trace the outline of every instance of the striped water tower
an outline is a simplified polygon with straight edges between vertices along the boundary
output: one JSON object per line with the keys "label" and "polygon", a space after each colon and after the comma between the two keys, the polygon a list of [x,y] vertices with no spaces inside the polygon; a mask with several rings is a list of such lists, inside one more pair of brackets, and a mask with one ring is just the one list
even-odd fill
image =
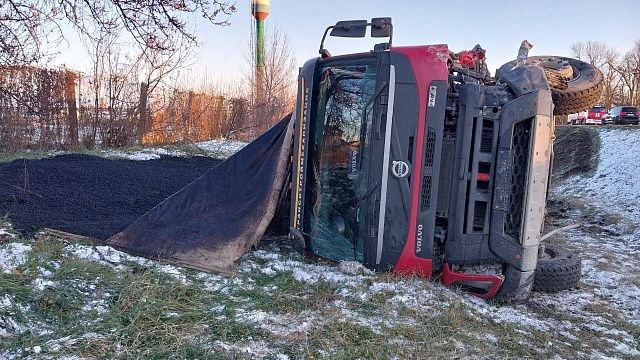
{"label": "striped water tower", "polygon": [[266,19],[269,15],[269,0],[252,0],[252,14],[255,18],[256,34],[256,85],[261,84],[265,62],[265,23]]}

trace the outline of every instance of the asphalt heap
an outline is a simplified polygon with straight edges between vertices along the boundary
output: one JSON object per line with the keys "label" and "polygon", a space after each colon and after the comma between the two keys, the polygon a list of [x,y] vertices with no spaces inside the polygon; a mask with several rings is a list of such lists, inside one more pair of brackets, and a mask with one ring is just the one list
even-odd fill
{"label": "asphalt heap", "polygon": [[205,172],[222,161],[206,157],[181,158],[177,157],[163,157],[159,159],[143,161],[123,160],[112,160],[99,157],[73,154],[57,156],[38,160],[18,160],[0,165],[0,218],[7,217],[16,229],[27,235],[46,227],[103,240],[122,230],[163,200],[193,181]]}

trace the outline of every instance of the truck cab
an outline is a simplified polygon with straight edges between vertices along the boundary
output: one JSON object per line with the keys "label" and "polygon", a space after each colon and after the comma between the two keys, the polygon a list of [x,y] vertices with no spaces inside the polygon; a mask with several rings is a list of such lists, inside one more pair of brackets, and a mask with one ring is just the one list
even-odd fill
{"label": "truck cab", "polygon": [[483,49],[459,57],[442,44],[405,47],[393,47],[390,18],[354,22],[340,22],[326,31],[338,36],[359,37],[364,35],[362,28],[372,27],[372,36],[386,35],[391,39],[366,53],[332,56],[321,46],[321,57],[310,60],[299,70],[297,103],[294,116],[293,173],[290,236],[297,249],[308,255],[338,261],[355,260],[376,271],[392,271],[429,277],[439,273],[445,285],[458,285],[479,296],[518,299],[528,296],[533,282],[543,222],[554,131],[551,91],[543,89],[516,96],[508,87],[487,76]]}

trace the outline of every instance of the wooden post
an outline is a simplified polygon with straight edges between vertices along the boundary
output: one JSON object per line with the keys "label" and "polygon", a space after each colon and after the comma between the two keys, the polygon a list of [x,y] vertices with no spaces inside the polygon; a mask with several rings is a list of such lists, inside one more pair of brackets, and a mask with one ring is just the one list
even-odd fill
{"label": "wooden post", "polygon": [[68,125],[69,142],[71,149],[77,149],[79,144],[78,137],[78,114],[76,102],[76,93],[75,88],[77,76],[73,71],[66,71],[65,76],[65,96],[67,104],[68,116],[67,127]]}
{"label": "wooden post", "polygon": [[148,95],[148,84],[145,82],[141,82],[140,87],[139,110],[139,121],[137,135],[137,140],[138,144],[142,144],[143,137],[149,126],[148,121],[147,105]]}
{"label": "wooden post", "polygon": [[194,92],[189,90],[186,105],[186,109],[183,109],[182,114],[182,120],[181,126],[183,127],[184,131],[181,137],[183,141],[196,141],[200,139],[199,134],[200,127],[195,124],[196,118],[195,118],[193,109],[194,103]]}

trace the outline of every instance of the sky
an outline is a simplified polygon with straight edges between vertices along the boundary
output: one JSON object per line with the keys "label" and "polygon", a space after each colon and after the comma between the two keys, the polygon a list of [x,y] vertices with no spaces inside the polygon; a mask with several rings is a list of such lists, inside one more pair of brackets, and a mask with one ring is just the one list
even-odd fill
{"label": "sky", "polygon": [[[515,58],[521,41],[526,39],[534,45],[529,55],[570,55],[569,45],[578,41],[598,40],[615,47],[622,52],[629,50],[635,40],[640,40],[640,0],[593,0],[571,1],[560,0],[502,1],[487,0],[483,1],[355,0],[330,0],[318,1],[296,0],[271,0],[270,9],[271,14],[267,20],[267,30],[277,27],[289,37],[297,63],[301,66],[306,60],[318,56],[319,43],[325,28],[340,20],[369,19],[376,17],[392,17],[394,26],[394,45],[446,44],[455,52],[480,44],[487,52],[487,63],[492,70]],[[199,53],[181,73],[186,78],[234,79],[248,70],[247,56],[253,18],[250,13],[250,0],[238,0],[236,4],[237,12],[231,17],[229,26],[215,26],[201,19],[195,19],[194,28],[201,44]],[[328,38],[326,46],[333,55],[371,50],[380,39],[360,39]],[[71,40],[55,61],[80,70],[88,70],[89,65],[78,42]]]}

